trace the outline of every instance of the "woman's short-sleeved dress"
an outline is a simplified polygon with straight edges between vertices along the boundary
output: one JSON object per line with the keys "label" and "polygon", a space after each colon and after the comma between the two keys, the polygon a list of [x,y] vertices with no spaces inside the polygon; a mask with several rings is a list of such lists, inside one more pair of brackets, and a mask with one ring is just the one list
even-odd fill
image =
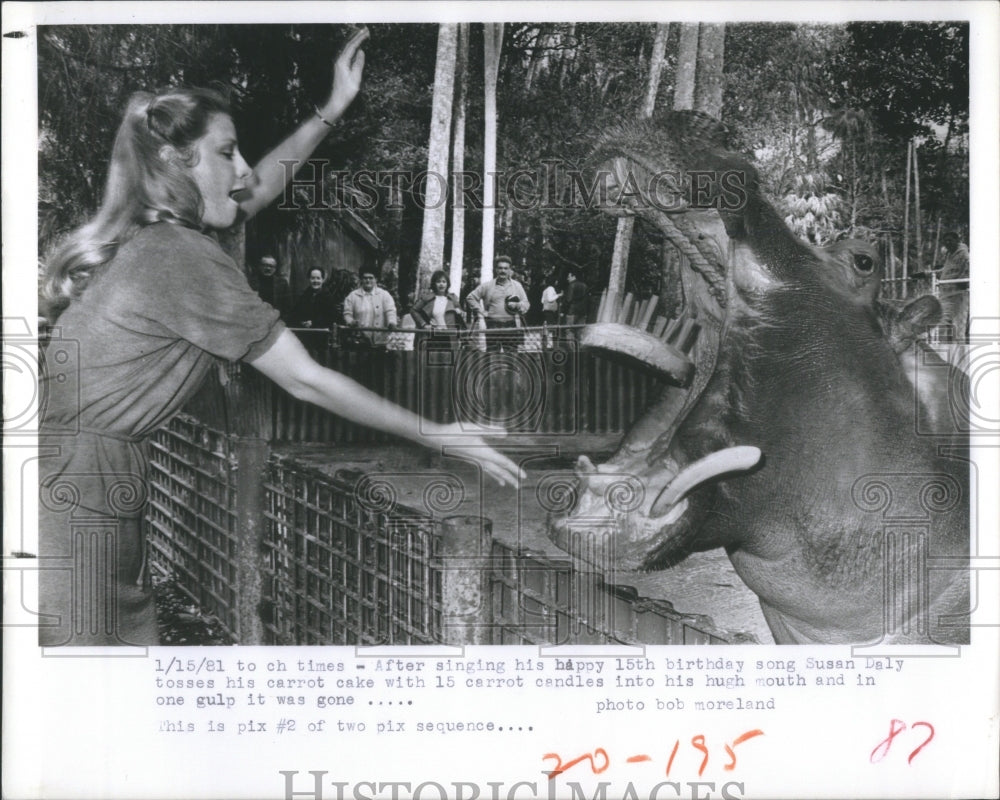
{"label": "woman's short-sleeved dress", "polygon": [[60,354],[76,354],[76,362],[51,367],[43,381],[39,471],[40,643],[50,645],[157,644],[155,609],[151,595],[139,585],[143,564],[141,521],[147,490],[147,437],[180,410],[217,360],[250,360],[267,351],[284,329],[277,312],[251,289],[242,271],[211,236],[183,226],[164,222],[144,227],[125,244],[56,322],[52,336],[65,344]]}

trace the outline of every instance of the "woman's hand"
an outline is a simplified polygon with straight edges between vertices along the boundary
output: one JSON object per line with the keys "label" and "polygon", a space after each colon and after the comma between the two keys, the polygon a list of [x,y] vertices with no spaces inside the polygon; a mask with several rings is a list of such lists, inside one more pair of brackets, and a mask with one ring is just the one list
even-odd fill
{"label": "woman's hand", "polygon": [[510,460],[484,443],[483,436],[504,436],[506,432],[501,428],[478,426],[470,433],[470,423],[445,425],[430,422],[372,392],[345,375],[317,364],[294,334],[285,329],[267,351],[251,360],[251,365],[298,399],[321,407],[348,420],[399,436],[446,454],[464,457],[478,464],[488,474],[504,485],[516,486],[518,478],[525,478],[524,473]]}
{"label": "woman's hand", "polygon": [[503,486],[518,487],[518,481],[526,478],[525,473],[511,460],[488,445],[483,437],[502,437],[507,434],[503,428],[487,426],[476,426],[477,433],[470,432],[471,423],[454,423],[450,425],[438,425],[424,436],[424,443],[429,447],[442,449],[444,455],[463,457],[478,464],[484,472],[494,478]]}
{"label": "woman's hand", "polygon": [[339,118],[353,101],[360,90],[366,55],[360,46],[371,36],[367,27],[363,27],[349,39],[334,62],[332,87],[329,99],[318,109],[323,118],[331,122]]}
{"label": "woman's hand", "polygon": [[[315,114],[310,113],[299,127],[276,147],[261,158],[254,168],[256,179],[243,194],[240,203],[245,219],[249,219],[268,205],[281,194],[292,175],[299,170],[330,131]],[[362,28],[351,37],[334,63],[333,84],[329,98],[317,111],[326,123],[332,123],[342,115],[359,91],[365,60],[361,45],[369,36],[368,28]],[[291,175],[287,168],[290,163],[292,167]]]}

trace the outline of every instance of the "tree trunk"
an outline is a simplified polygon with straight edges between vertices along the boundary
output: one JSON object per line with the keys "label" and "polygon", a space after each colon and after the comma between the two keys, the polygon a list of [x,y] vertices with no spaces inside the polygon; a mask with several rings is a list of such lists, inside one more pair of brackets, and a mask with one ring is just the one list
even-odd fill
{"label": "tree trunk", "polygon": [[[572,65],[576,58],[576,47],[574,42],[576,34],[576,23],[570,23],[560,35],[559,40],[564,49],[559,50],[558,60],[559,74],[559,87],[564,89],[567,76],[571,71]],[[568,46],[573,42],[573,47]]]}
{"label": "tree trunk", "polygon": [[888,276],[890,280],[890,295],[892,299],[896,299],[900,296],[898,284],[896,281],[896,259],[892,234],[887,235],[888,241],[888,253],[889,269]]}
{"label": "tree trunk", "polygon": [[452,150],[452,175],[453,189],[451,254],[449,274],[452,290],[458,295],[461,291],[464,261],[464,237],[465,211],[458,182],[464,170],[465,127],[468,72],[469,23],[460,23],[458,31],[457,54],[457,91]]}
{"label": "tree trunk", "polygon": [[550,59],[550,48],[557,40],[558,35],[554,29],[554,25],[544,24],[537,27],[528,67],[525,71],[525,94],[530,94],[534,82],[542,70],[548,63]]}
{"label": "tree trunk", "polygon": [[674,110],[689,110],[694,108],[695,86],[695,76],[697,67],[699,28],[697,23],[685,23],[680,25],[680,38],[678,48],[678,58],[675,77],[674,102],[673,106]]}
{"label": "tree trunk", "polygon": [[669,27],[668,23],[657,23],[650,59],[650,66],[646,86],[646,90],[641,112],[642,118],[650,118],[653,114],[663,68],[665,61],[665,51]]}
{"label": "tree trunk", "polygon": [[[395,276],[397,290],[399,286],[399,274],[404,208],[404,199],[401,187],[396,182],[390,182],[387,188],[387,204],[385,208],[385,215],[386,223],[382,232],[381,260],[380,270],[381,276],[380,280],[385,283],[388,276]],[[406,300],[404,295],[400,300]]]}
{"label": "tree trunk", "polygon": [[432,115],[428,157],[428,178],[426,183],[423,224],[416,291],[418,297],[429,291],[430,275],[443,265],[446,216],[447,210],[447,184],[450,134],[457,46],[457,24],[441,24],[439,30],[432,107]]}
{"label": "tree trunk", "polygon": [[942,221],[941,212],[938,212],[934,245],[931,260],[931,267],[933,268],[937,261],[940,251],[940,240]]}
{"label": "tree trunk", "polygon": [[504,23],[484,23],[484,32],[484,202],[482,226],[481,271],[481,282],[492,280],[493,272],[495,221],[495,187],[497,128],[496,90],[503,37]]}
{"label": "tree trunk", "polygon": [[[722,71],[724,60],[724,25],[701,25],[685,22],[681,26],[676,69],[673,109],[679,111],[697,109],[717,118],[721,118]],[[675,315],[683,302],[683,288],[681,282],[681,266],[679,254],[675,251],[671,257],[663,254],[661,269],[661,297],[668,314]],[[705,44],[701,44],[702,37],[707,37]]]}
{"label": "tree trunk", "polygon": [[904,205],[903,237],[902,244],[902,291],[900,296],[904,298],[908,297],[908,287],[907,283],[908,275],[908,259],[910,191],[911,169],[913,142],[912,139],[908,144],[906,160],[906,175]]}
{"label": "tree trunk", "polygon": [[694,108],[716,119],[721,119],[724,80],[723,80],[725,24],[699,24],[697,59],[697,70],[695,86]]}
{"label": "tree trunk", "polygon": [[923,258],[922,215],[920,197],[920,186],[918,160],[918,156],[916,143],[914,141],[912,160],[913,158],[915,222],[917,269],[918,272],[923,272]]}
{"label": "tree trunk", "polygon": [[[608,295],[623,296],[623,292],[634,225],[634,217],[621,217],[618,221],[609,279]],[[640,111],[640,118],[649,118],[653,114],[663,66],[665,61],[665,50],[669,23],[657,23],[652,49],[644,99]]]}
{"label": "tree trunk", "polygon": [[816,136],[816,121],[813,109],[806,106],[803,110],[803,118],[805,123],[806,133],[806,146],[805,144],[806,168],[807,172],[811,175],[815,174],[818,170],[818,148]]}

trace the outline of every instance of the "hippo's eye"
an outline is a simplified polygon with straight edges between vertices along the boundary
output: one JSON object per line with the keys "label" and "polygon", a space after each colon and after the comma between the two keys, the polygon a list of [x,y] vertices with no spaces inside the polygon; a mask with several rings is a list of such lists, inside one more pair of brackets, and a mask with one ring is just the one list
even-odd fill
{"label": "hippo's eye", "polygon": [[870,273],[874,268],[874,260],[869,255],[863,254],[858,254],[854,256],[854,263],[855,267],[859,272],[866,273]]}

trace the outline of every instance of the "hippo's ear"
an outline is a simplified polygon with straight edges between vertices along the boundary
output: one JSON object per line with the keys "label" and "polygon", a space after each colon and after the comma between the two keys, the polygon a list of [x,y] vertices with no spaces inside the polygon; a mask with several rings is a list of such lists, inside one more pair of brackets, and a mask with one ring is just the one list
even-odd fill
{"label": "hippo's ear", "polygon": [[900,310],[899,325],[907,327],[916,335],[925,330],[935,326],[940,322],[943,312],[940,302],[933,295],[926,295],[916,299]]}

